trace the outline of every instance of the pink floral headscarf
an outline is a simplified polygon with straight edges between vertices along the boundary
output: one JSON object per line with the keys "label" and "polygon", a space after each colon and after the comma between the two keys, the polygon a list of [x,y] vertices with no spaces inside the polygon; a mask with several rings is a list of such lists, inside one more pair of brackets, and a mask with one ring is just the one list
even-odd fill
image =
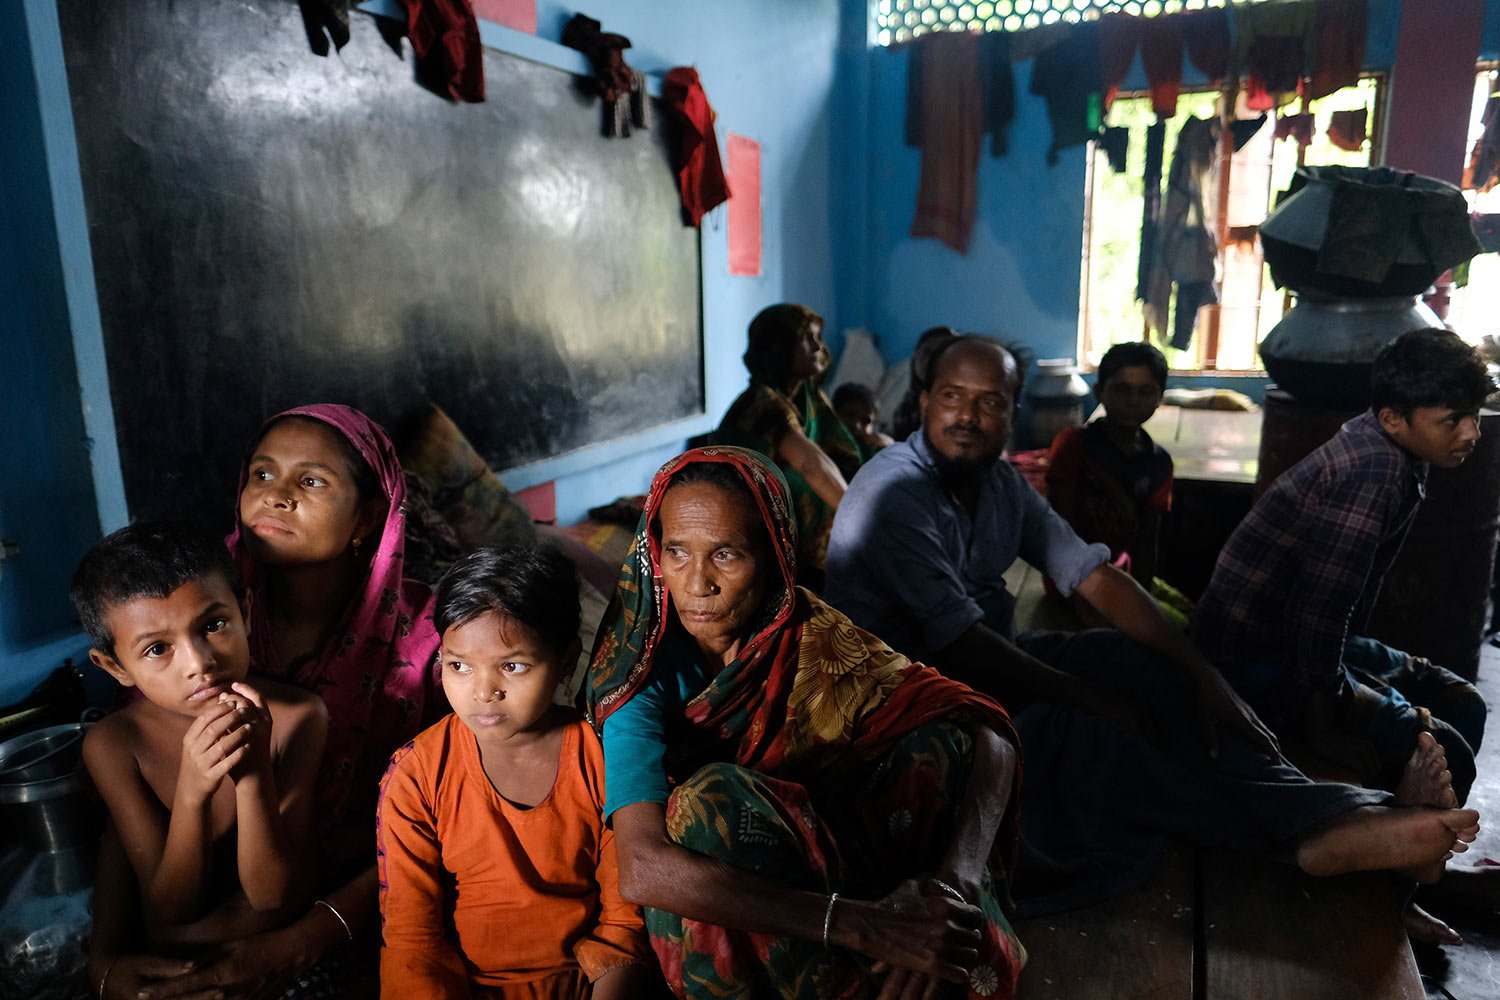
{"label": "pink floral headscarf", "polygon": [[[284,411],[264,424],[242,466],[236,498],[236,528],[225,541],[256,600],[252,604],[250,643],[255,670],[319,694],[330,712],[330,728],[318,788],[318,815],[325,828],[325,848],[335,861],[372,856],[375,805],[379,782],[392,752],[417,734],[442,695],[434,667],[439,640],[432,618],[433,600],[428,586],[403,577],[407,488],[394,447],[380,426],[358,410],[339,404],[316,404]],[[265,574],[242,541],[237,502],[247,482],[250,454],[273,422],[293,415],[324,422],[345,437],[373,471],[390,505],[364,584],[322,650],[292,671],[282,662],[271,637],[263,593]]]}

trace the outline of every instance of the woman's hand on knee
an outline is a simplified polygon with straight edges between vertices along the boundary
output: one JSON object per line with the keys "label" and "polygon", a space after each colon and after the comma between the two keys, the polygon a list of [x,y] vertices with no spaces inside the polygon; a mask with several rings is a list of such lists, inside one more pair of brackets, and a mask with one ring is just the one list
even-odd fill
{"label": "woman's hand on knee", "polygon": [[[919,978],[964,982],[977,960],[984,919],[983,912],[917,879],[903,881],[889,895],[877,901],[841,901],[832,923],[835,939],[891,968],[922,974]],[[926,986],[911,994],[913,986],[904,975],[896,982],[902,992],[882,993],[882,997],[924,996]]]}

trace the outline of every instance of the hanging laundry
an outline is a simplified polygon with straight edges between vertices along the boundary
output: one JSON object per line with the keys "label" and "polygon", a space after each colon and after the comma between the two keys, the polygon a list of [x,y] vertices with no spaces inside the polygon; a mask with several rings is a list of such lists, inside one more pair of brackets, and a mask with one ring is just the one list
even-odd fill
{"label": "hanging laundry", "polygon": [[1011,51],[1011,34],[1004,32],[986,32],[980,39],[980,69],[982,80],[983,131],[991,137],[991,156],[998,157],[1006,155],[1008,148],[1008,129],[1016,111],[1014,75]]}
{"label": "hanging laundry", "polygon": [[1048,165],[1056,165],[1060,150],[1083,144],[1097,135],[1102,123],[1102,112],[1098,22],[1084,22],[1073,26],[1065,39],[1036,57],[1029,88],[1031,93],[1044,98],[1054,138],[1047,154]]}
{"label": "hanging laundry", "polygon": [[[1118,90],[1129,70],[1141,41],[1143,21],[1137,17],[1120,14],[1107,14],[1098,21],[1099,72],[1102,91],[1102,106],[1105,111],[1109,109]],[[1171,20],[1169,17],[1154,20]]]}
{"label": "hanging laundry", "polygon": [[663,105],[679,126],[674,161],[685,218],[693,226],[699,226],[703,215],[729,198],[730,191],[721,160],[714,130],[715,114],[701,85],[697,71],[690,67],[676,67],[666,74],[663,84]]}
{"label": "hanging laundry", "polygon": [[1183,27],[1188,18],[1179,15],[1146,19],[1142,24],[1140,50],[1150,92],[1153,110],[1160,120],[1174,117],[1181,86],[1183,67]]}
{"label": "hanging laundry", "polygon": [[1269,118],[1267,112],[1262,112],[1258,117],[1250,119],[1236,119],[1230,122],[1229,126],[1233,151],[1238,152],[1244,148],[1248,143],[1264,126]]}
{"label": "hanging laundry", "polygon": [[1492,190],[1500,180],[1500,95],[1492,95],[1488,100],[1482,115],[1483,133],[1474,146],[1464,173],[1463,184],[1464,189],[1474,189],[1483,193]]}
{"label": "hanging laundry", "polygon": [[1204,306],[1219,303],[1219,295],[1215,281],[1178,282],[1173,318],[1173,333],[1169,343],[1173,349],[1184,351],[1190,348],[1200,309]]}
{"label": "hanging laundry", "polygon": [[1358,82],[1364,63],[1368,15],[1368,0],[1318,0],[1316,7],[1316,47],[1314,51],[1308,96],[1316,100]]}
{"label": "hanging laundry", "polygon": [[1308,3],[1267,3],[1234,6],[1236,47],[1235,64],[1246,72],[1245,103],[1252,110],[1268,110],[1296,91],[1317,38],[1316,4]]}
{"label": "hanging laundry", "polygon": [[349,11],[353,0],[299,0],[299,7],[304,27],[311,48],[318,56],[327,56],[331,40],[333,48],[340,50],[350,39],[350,28]]}
{"label": "hanging laundry", "polygon": [[1071,35],[1073,25],[1065,22],[1058,22],[1014,33],[1011,42],[1011,55],[1013,60],[1019,62],[1035,57],[1063,41]]}
{"label": "hanging laundry", "polygon": [[[1147,285],[1144,310],[1147,327],[1166,340],[1168,316],[1174,283],[1178,294],[1177,305],[1180,321],[1170,341],[1174,346],[1189,341],[1198,307],[1210,301],[1217,278],[1218,249],[1215,220],[1210,213],[1210,206],[1216,204],[1217,175],[1216,164],[1221,124],[1215,119],[1188,118],[1179,133],[1168,176],[1168,183]],[[1181,322],[1188,323],[1184,338]]]}
{"label": "hanging laundry", "polygon": [[1367,109],[1336,111],[1331,114],[1330,122],[1327,132],[1330,141],[1336,146],[1347,151],[1356,152],[1363,148],[1367,135]]}
{"label": "hanging laundry", "polygon": [[1130,130],[1126,127],[1109,127],[1104,130],[1099,140],[1099,146],[1105,153],[1112,170],[1116,173],[1124,173],[1127,169],[1128,151]]}
{"label": "hanging laundry", "polygon": [[1217,86],[1229,73],[1231,56],[1230,32],[1228,13],[1224,8],[1212,8],[1175,16],[1181,25],[1182,36],[1189,61],[1205,76],[1211,85]]}
{"label": "hanging laundry", "polygon": [[407,11],[407,31],[416,61],[416,75],[422,85],[452,100],[473,103],[482,102],[485,98],[482,49],[477,21],[468,0],[405,0]]}
{"label": "hanging laundry", "polygon": [[612,102],[606,102],[605,136],[612,138],[628,138],[634,129],[650,130],[652,123],[652,111],[646,76],[643,72],[632,70],[630,93],[618,97]]}
{"label": "hanging laundry", "polygon": [[1274,140],[1294,138],[1300,148],[1306,148],[1311,142],[1315,133],[1316,118],[1313,114],[1305,114],[1282,115],[1277,117],[1275,125]]}
{"label": "hanging laundry", "polygon": [[922,149],[921,168],[911,236],[935,238],[962,254],[967,250],[977,204],[977,172],[983,125],[980,70],[980,39],[967,32],[935,32],[922,36],[910,46],[907,140]]}
{"label": "hanging laundry", "polygon": [[562,44],[581,52],[587,57],[594,72],[593,85],[605,104],[603,134],[607,137],[629,137],[633,128],[650,128],[650,103],[644,75],[631,68],[624,59],[623,50],[631,47],[630,39],[622,35],[603,31],[599,21],[579,12],[566,24],[561,37]]}
{"label": "hanging laundry", "polygon": [[1138,302],[1146,300],[1149,293],[1149,284],[1156,245],[1161,203],[1161,180],[1164,157],[1165,121],[1159,120],[1147,128],[1143,184],[1144,190],[1142,224],[1139,245],[1138,274],[1135,298]]}

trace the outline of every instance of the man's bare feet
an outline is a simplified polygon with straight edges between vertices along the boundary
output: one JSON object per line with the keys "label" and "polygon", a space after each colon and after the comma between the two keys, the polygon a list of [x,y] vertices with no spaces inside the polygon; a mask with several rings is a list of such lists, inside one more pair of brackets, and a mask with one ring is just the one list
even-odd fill
{"label": "man's bare feet", "polygon": [[1441,863],[1454,853],[1461,852],[1479,835],[1479,816],[1476,810],[1416,806],[1407,808],[1363,807],[1337,817],[1303,840],[1296,848],[1296,861],[1303,871],[1315,876],[1327,876],[1356,871],[1390,869],[1418,877],[1428,875],[1427,881],[1441,873]]}
{"label": "man's bare feet", "polygon": [[1396,804],[1404,806],[1428,806],[1449,809],[1459,806],[1452,786],[1452,776],[1447,766],[1445,751],[1429,731],[1418,734],[1416,748],[1406,765],[1394,794]]}
{"label": "man's bare feet", "polygon": [[1402,912],[1402,919],[1410,938],[1414,941],[1441,945],[1460,946],[1464,943],[1460,934],[1449,925],[1413,902],[1409,902]]}

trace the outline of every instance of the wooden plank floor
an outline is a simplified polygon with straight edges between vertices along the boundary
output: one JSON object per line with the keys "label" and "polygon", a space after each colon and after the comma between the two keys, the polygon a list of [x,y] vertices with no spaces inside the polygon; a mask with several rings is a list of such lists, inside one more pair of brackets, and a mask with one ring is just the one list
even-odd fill
{"label": "wooden plank floor", "polygon": [[1254,856],[1212,852],[1205,854],[1202,876],[1206,997],[1216,1000],[1259,1000],[1285,997],[1306,1000],[1424,1000],[1425,995],[1401,919],[1395,884],[1380,872],[1314,880],[1293,867]]}
{"label": "wooden plank floor", "polygon": [[1193,1000],[1194,866],[1192,851],[1181,849],[1168,856],[1157,875],[1146,886],[1110,902],[1063,914],[1017,922],[1016,929],[1030,958],[1019,982],[1019,998],[1032,1000]]}

